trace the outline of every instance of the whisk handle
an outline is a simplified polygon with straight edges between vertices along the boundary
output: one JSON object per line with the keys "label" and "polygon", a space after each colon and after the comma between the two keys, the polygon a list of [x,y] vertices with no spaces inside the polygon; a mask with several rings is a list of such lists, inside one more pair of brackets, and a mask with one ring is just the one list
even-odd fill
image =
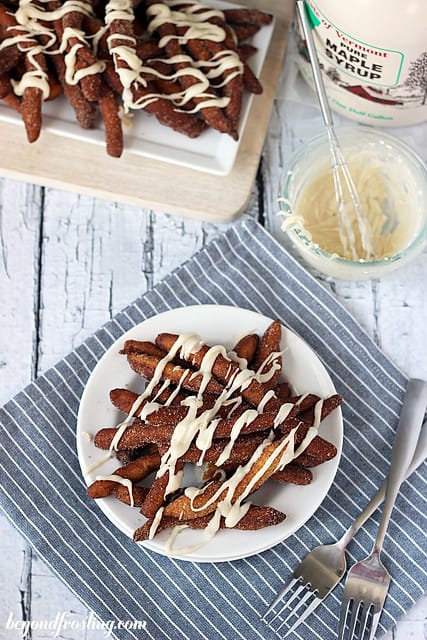
{"label": "whisk handle", "polygon": [[310,61],[313,73],[313,77],[318,98],[323,119],[327,127],[333,127],[334,124],[331,110],[328,101],[315,46],[311,30],[306,13],[304,0],[297,0],[296,4],[304,35],[307,45]]}

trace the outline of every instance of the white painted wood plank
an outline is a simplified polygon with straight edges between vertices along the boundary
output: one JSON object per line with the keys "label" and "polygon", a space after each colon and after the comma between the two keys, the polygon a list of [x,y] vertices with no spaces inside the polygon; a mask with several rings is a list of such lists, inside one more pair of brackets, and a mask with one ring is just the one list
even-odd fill
{"label": "white painted wood plank", "polygon": [[[37,359],[33,346],[37,331],[39,282],[38,277],[38,265],[41,219],[42,193],[40,189],[24,183],[8,180],[0,180],[0,371],[0,405],[5,402],[31,381],[37,366]],[[11,615],[14,621],[29,617],[31,609],[31,592],[30,583],[32,550],[4,517],[0,517],[0,536],[2,552],[0,556],[0,584],[5,585],[0,590],[0,624],[4,626]],[[22,636],[17,630],[10,629],[10,638]]]}
{"label": "white painted wood plank", "polygon": [[0,358],[0,404],[4,403],[30,381],[34,366],[33,357],[33,340],[36,323],[38,284],[38,250],[40,227],[40,215],[41,197],[39,189],[26,184],[9,180],[0,180]]}

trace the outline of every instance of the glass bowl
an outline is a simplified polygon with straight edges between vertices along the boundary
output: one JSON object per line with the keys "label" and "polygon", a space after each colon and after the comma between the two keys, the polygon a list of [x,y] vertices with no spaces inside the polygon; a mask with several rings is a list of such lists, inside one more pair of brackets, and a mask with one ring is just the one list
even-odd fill
{"label": "glass bowl", "polygon": [[400,200],[396,208],[398,220],[393,223],[398,224],[405,237],[400,246],[389,255],[381,259],[363,260],[354,260],[342,257],[335,252],[329,252],[313,240],[311,235],[304,226],[304,220],[294,215],[298,208],[298,202],[308,185],[323,171],[330,170],[329,142],[326,132],[308,141],[302,149],[296,153],[282,174],[279,189],[279,199],[280,213],[284,218],[283,228],[297,250],[307,263],[328,276],[346,280],[360,280],[380,277],[407,263],[420,253],[425,244],[427,236],[427,170],[424,162],[410,147],[399,139],[367,127],[337,128],[337,134],[346,162],[351,165],[351,159],[362,152],[368,160],[374,162],[373,166],[380,166],[386,180],[397,182],[399,192],[407,195],[407,202]]}

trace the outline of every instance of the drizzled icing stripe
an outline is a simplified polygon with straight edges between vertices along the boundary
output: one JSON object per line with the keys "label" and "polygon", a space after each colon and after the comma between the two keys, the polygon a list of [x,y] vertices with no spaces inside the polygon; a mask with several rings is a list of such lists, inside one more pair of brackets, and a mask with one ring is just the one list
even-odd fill
{"label": "drizzled icing stripe", "polygon": [[76,38],[80,43],[73,44],[64,57],[65,64],[66,68],[65,77],[67,84],[72,85],[76,85],[81,79],[90,75],[101,73],[105,70],[107,64],[103,61],[97,61],[91,65],[76,70],[77,56],[79,49],[87,45],[85,34],[83,31],[75,28],[66,27],[63,32],[59,52],[64,53],[69,46],[69,41]]}
{"label": "drizzled icing stripe", "polygon": [[93,16],[92,8],[90,4],[79,0],[68,0],[55,10],[46,10],[38,5],[46,4],[51,0],[38,0],[37,5],[32,3],[32,0],[20,0],[18,8],[14,15],[17,21],[20,25],[31,26],[34,33],[43,33],[45,28],[43,22],[52,22],[56,20],[61,20],[67,13],[74,12],[78,12],[82,13],[86,16]]}
{"label": "drizzled icing stripe", "polygon": [[181,44],[185,44],[192,39],[199,39],[210,40],[216,42],[221,42],[225,40],[225,32],[223,28],[208,21],[215,17],[224,20],[224,15],[222,12],[206,8],[206,6],[196,3],[190,3],[181,10],[176,11],[171,9],[172,3],[168,3],[169,5],[162,3],[152,5],[147,8],[147,15],[152,18],[148,24],[148,32],[152,33],[164,24],[171,23],[175,25],[177,29],[185,27],[186,29],[185,35],[170,35],[166,36],[160,40],[159,45],[163,48],[170,40],[177,39]]}
{"label": "drizzled icing stripe", "polygon": [[134,507],[134,502],[132,486],[132,482],[130,479],[114,474],[109,475],[97,475],[95,479],[97,481],[112,481],[116,483],[120,484],[124,486],[128,489],[130,504],[131,507]]}

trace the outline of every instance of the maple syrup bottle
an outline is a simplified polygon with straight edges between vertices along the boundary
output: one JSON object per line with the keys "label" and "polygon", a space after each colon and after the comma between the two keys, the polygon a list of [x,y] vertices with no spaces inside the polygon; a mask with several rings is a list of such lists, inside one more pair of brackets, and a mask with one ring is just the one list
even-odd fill
{"label": "maple syrup bottle", "polygon": [[[341,0],[306,0],[306,10],[310,21],[331,107],[342,115],[376,126],[404,126],[427,121],[427,31],[426,26],[427,0],[353,0],[349,2]],[[297,25],[297,31],[300,68],[305,79],[314,88],[305,42]]]}

